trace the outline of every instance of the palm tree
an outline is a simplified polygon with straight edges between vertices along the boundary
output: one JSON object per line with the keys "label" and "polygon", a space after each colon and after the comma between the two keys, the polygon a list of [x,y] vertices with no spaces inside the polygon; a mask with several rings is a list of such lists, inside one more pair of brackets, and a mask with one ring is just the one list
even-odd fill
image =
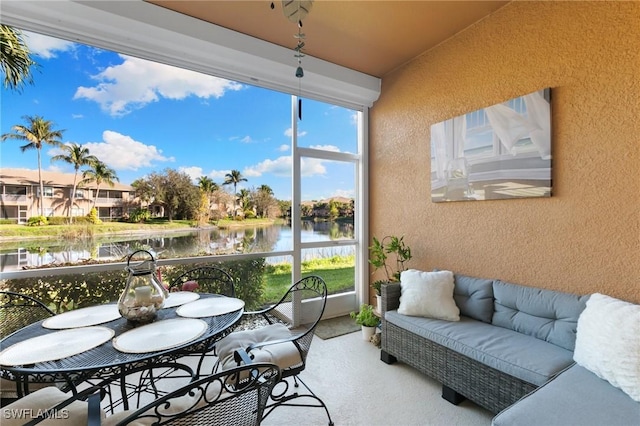
{"label": "palm tree", "polygon": [[236,194],[240,202],[240,206],[241,206],[243,212],[249,209],[250,207],[250,199],[251,193],[249,190],[245,189],[241,189],[239,193],[237,194]]}
{"label": "palm tree", "polygon": [[265,193],[269,195],[273,195],[274,194],[272,189],[269,185],[263,184],[258,188],[258,191]]}
{"label": "palm tree", "polygon": [[217,183],[215,183],[210,177],[204,176],[202,176],[198,178],[198,185],[201,190],[206,194],[208,195],[215,191],[219,188]]}
{"label": "palm tree", "polygon": [[50,161],[64,161],[72,165],[73,165],[75,173],[74,176],[72,192],[70,197],[69,216],[71,222],[73,221],[72,212],[75,200],[77,185],[77,178],[80,167],[99,161],[97,157],[89,153],[89,149],[76,143],[71,143],[62,146],[62,148],[66,153],[53,156]]}
{"label": "palm tree", "polygon": [[226,185],[233,184],[234,186],[234,195],[237,191],[237,184],[243,181],[247,182],[247,179],[243,177],[242,176],[240,171],[236,170],[232,170],[231,172],[226,174],[225,176],[225,180],[222,185]]}
{"label": "palm tree", "polygon": [[20,147],[22,152],[36,148],[38,161],[38,172],[40,192],[39,195],[40,215],[44,217],[44,208],[42,200],[44,189],[41,170],[42,170],[41,161],[41,150],[44,144],[60,147],[62,146],[61,138],[64,130],[52,130],[53,123],[38,116],[24,116],[23,118],[27,123],[27,125],[13,125],[12,130],[16,133],[7,133],[2,135],[0,139],[4,141],[8,139],[13,139],[27,141],[28,143]]}
{"label": "palm tree", "polygon": [[93,202],[93,208],[95,208],[99,192],[100,184],[105,183],[112,187],[115,185],[115,181],[120,181],[114,169],[108,167],[103,161],[97,161],[90,164],[91,168],[83,172],[83,179],[82,183],[96,182],[96,193]]}
{"label": "palm tree", "polygon": [[[242,178],[241,172],[237,170],[231,170],[231,172],[226,174],[225,176],[225,180],[222,185],[226,185],[233,184],[234,188],[233,194],[237,194],[237,184],[240,182],[245,181],[246,183],[247,179],[243,177]],[[235,210],[236,210],[234,207],[234,217],[236,213]]]}
{"label": "palm tree", "polygon": [[10,26],[6,25],[0,25],[0,67],[4,74],[4,84],[5,88],[19,89],[25,82],[32,84],[33,80],[31,73],[31,66],[38,65],[30,58],[30,51],[23,39],[21,31]]}

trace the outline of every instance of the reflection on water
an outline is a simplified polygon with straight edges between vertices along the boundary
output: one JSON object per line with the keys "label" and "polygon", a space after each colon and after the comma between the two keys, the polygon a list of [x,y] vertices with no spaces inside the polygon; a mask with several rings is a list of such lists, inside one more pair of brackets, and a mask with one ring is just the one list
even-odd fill
{"label": "reflection on water", "polygon": [[[230,229],[196,230],[185,232],[174,232],[155,235],[101,239],[81,239],[70,241],[39,242],[12,249],[0,249],[0,265],[2,271],[18,270],[24,267],[34,267],[55,264],[77,263],[89,260],[112,261],[124,261],[128,253],[141,249],[150,250],[159,258],[172,258],[205,255],[283,251],[292,249],[292,232],[290,226],[281,225]],[[301,237],[303,242],[324,241],[342,239],[352,239],[354,234],[353,223],[319,222],[303,221],[301,227]],[[318,249],[317,255],[321,257],[352,254],[354,250],[350,247],[337,247],[335,248]]]}

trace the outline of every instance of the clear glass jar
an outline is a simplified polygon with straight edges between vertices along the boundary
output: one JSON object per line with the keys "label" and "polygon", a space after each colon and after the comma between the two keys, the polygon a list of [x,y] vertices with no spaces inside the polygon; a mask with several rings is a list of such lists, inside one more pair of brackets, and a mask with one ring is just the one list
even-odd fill
{"label": "clear glass jar", "polygon": [[[145,250],[139,250],[134,252],[128,257],[126,270],[129,272],[125,288],[118,301],[118,308],[121,315],[132,323],[141,324],[152,322],[157,316],[157,311],[164,306],[164,302],[168,295],[167,291],[160,281],[156,273],[156,263],[152,254]],[[139,253],[145,253],[151,258],[132,266],[131,263],[132,258]]]}

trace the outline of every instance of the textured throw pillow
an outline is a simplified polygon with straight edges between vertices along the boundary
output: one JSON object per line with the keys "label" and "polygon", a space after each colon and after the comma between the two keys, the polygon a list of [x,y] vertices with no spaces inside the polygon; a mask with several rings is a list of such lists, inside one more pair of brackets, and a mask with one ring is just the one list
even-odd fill
{"label": "textured throw pillow", "polygon": [[460,321],[459,310],[454,301],[453,295],[454,287],[454,276],[452,271],[444,271],[426,272],[412,269],[401,272],[401,290],[400,305],[398,309],[398,313],[411,316],[419,316],[452,321]]}
{"label": "textured throw pillow", "polygon": [[604,295],[597,293],[590,296],[585,309],[581,314],[578,320],[574,359],[577,363],[626,393],[634,400],[640,402],[640,306]]}

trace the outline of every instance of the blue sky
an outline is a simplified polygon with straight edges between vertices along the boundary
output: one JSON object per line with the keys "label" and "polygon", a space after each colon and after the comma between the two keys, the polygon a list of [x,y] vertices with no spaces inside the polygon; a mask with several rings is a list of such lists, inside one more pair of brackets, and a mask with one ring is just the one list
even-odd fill
{"label": "blue sky", "polygon": [[[25,123],[23,115],[39,115],[54,123],[54,129],[64,130],[62,142],[74,142],[88,147],[91,153],[116,170],[121,183],[129,184],[151,172],[160,172],[166,168],[184,171],[195,180],[200,176],[208,176],[220,184],[230,170],[237,169],[248,179],[238,189],[270,185],[278,199],[291,200],[290,146],[291,128],[291,101],[289,95],[140,59],[25,31],[25,40],[40,67],[34,73],[34,83],[17,92],[2,88],[0,133],[12,133],[12,125]],[[303,100],[303,120],[298,123],[299,146],[346,152],[356,152],[357,134],[355,111],[315,101]],[[317,159],[305,159],[302,164],[304,200],[317,200],[335,196],[353,197],[353,172],[351,167]],[[36,151],[20,152],[21,141],[8,140],[0,144],[0,165],[4,168],[37,169]],[[46,146],[43,150],[43,169],[72,172],[72,167],[62,162],[50,162],[50,157],[59,152]],[[297,64],[292,55],[292,73]]]}

